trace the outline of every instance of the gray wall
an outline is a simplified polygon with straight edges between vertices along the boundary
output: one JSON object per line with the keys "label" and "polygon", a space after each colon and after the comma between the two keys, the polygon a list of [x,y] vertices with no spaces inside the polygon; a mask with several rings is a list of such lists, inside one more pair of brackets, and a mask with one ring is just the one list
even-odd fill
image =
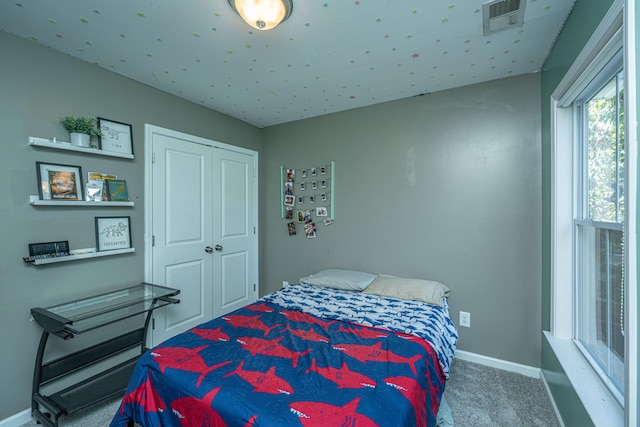
{"label": "gray wall", "polygon": [[[0,32],[0,146],[3,150],[0,159],[0,205],[0,234],[3,243],[0,261],[0,322],[3,332],[0,350],[0,421],[30,406],[31,380],[36,349],[41,331],[37,325],[29,321],[29,309],[36,306],[47,306],[117,288],[143,280],[144,254],[144,157],[144,124],[148,123],[203,137],[260,151],[261,131],[254,127],[114,74],[92,65]],[[37,194],[35,161],[80,165],[83,171],[101,171],[113,173],[127,180],[131,199],[135,201],[135,208],[51,208],[33,207],[28,204],[29,194]],[[135,160],[126,160],[27,147],[28,136],[68,140],[68,134],[58,122],[63,115],[79,115],[98,116],[132,124]],[[72,248],[94,247],[94,216],[130,215],[132,220],[133,244],[136,248],[135,254],[35,267],[23,263],[21,257],[28,254],[28,243],[69,239]],[[59,340],[52,338],[54,353]]]}
{"label": "gray wall", "polygon": [[[324,268],[346,268],[442,281],[452,289],[450,301],[452,317],[457,324],[459,310],[471,312],[471,328],[460,328],[459,349],[532,366],[540,367],[541,253],[540,85],[538,75],[527,75],[437,93],[268,128],[264,132],[261,257],[262,292],[274,291],[285,280],[291,282]],[[280,166],[295,168],[319,166],[337,161],[335,221],[329,228],[319,223],[317,239],[306,239],[299,225],[297,236],[288,236],[285,220],[280,217]],[[407,159],[410,152],[415,152],[415,184],[410,183]]]}

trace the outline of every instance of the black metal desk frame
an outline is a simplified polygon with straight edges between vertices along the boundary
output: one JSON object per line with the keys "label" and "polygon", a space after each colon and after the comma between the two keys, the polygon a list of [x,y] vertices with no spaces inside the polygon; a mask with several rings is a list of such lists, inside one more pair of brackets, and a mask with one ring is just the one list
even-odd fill
{"label": "black metal desk frame", "polygon": [[[36,357],[32,388],[32,416],[40,423],[48,427],[57,427],[59,418],[124,392],[136,362],[147,349],[146,344],[147,330],[152,314],[155,309],[180,302],[175,297],[181,290],[146,283],[142,283],[131,287],[47,308],[31,308],[31,316],[43,329]],[[146,312],[144,326],[114,337],[54,360],[43,363],[45,350],[49,335],[54,335],[64,340],[68,340],[81,333],[87,332]],[[47,396],[41,394],[40,387],[61,379],[68,375],[131,349],[140,346],[140,353],[130,359],[68,387]]]}

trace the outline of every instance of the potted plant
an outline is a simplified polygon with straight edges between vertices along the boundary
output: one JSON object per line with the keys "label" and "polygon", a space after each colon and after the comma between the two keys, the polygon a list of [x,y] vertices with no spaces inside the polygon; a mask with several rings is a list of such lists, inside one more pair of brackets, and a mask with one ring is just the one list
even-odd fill
{"label": "potted plant", "polygon": [[90,136],[97,136],[101,135],[101,130],[96,128],[96,119],[91,117],[81,117],[67,116],[60,120],[62,124],[70,134],[71,144],[75,146],[84,147],[90,147]]}

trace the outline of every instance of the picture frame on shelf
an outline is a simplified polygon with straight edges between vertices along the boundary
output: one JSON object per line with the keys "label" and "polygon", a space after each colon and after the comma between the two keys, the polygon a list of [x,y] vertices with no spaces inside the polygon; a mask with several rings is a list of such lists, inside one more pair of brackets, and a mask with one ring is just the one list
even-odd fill
{"label": "picture frame on shelf", "polygon": [[117,217],[95,217],[96,249],[97,252],[121,249],[131,248],[131,239],[130,216],[121,216]]}
{"label": "picture frame on shelf", "polygon": [[127,185],[126,180],[112,179],[114,180],[105,180],[104,182],[106,186],[107,196],[109,201],[128,202],[129,200]]}
{"label": "picture frame on shelf", "polygon": [[37,161],[36,166],[39,200],[83,201],[83,184],[81,166],[59,164],[42,162]]}
{"label": "picture frame on shelf", "polygon": [[98,118],[98,127],[101,131],[101,135],[99,137],[99,149],[103,151],[115,152],[123,154],[133,155],[132,125],[99,117]]}

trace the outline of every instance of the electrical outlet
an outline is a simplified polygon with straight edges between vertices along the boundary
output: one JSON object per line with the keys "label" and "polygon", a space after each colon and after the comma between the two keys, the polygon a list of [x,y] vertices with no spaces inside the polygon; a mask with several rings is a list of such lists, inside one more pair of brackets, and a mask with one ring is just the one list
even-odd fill
{"label": "electrical outlet", "polygon": [[459,313],[459,326],[468,327],[470,327],[470,313],[461,311]]}
{"label": "electrical outlet", "polygon": [[287,281],[282,281],[282,288],[284,288],[288,286],[289,284],[289,282]]}

